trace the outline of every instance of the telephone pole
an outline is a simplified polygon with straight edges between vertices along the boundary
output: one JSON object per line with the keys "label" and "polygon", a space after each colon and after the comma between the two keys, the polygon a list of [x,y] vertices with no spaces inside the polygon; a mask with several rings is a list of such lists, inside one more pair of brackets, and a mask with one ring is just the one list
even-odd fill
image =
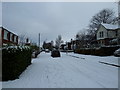
{"label": "telephone pole", "polygon": [[38,45],[40,49],[40,32],[39,34]]}

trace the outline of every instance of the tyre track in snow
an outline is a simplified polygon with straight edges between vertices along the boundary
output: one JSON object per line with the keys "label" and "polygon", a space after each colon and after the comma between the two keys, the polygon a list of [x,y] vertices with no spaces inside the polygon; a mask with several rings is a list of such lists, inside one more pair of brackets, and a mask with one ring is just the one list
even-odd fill
{"label": "tyre track in snow", "polygon": [[[79,69],[78,70],[78,66],[77,68],[72,61],[71,64],[69,60],[69,64],[67,60],[67,63],[65,60],[63,63],[59,62],[57,64],[62,67],[63,67],[63,69],[69,68],[67,69],[72,70],[72,73],[78,73],[78,75],[82,75],[82,77],[84,77],[91,81],[91,82],[96,83],[101,87],[106,88],[104,86],[99,83],[92,80],[91,77]],[[67,66],[67,67],[65,66],[66,64]],[[72,80],[73,79],[69,80],[72,81]],[[67,80],[66,82],[68,82]],[[69,65],[67,65],[67,64],[68,64]]]}
{"label": "tyre track in snow", "polygon": [[[81,58],[75,58],[76,61],[77,59],[76,63],[71,61],[72,65],[71,63],[72,66],[73,64],[73,63],[74,63],[76,64],[74,64],[75,65],[73,66],[80,71],[80,70],[84,70],[80,72],[82,73],[82,74],[89,78],[91,78],[91,80],[93,80],[104,88],[106,87],[103,83],[103,81],[99,81],[98,83],[97,78],[94,77],[102,78],[100,77],[102,76],[103,78],[103,75],[106,77],[108,76],[104,74],[100,74],[102,73],[98,71],[100,70],[99,69],[104,71],[104,69],[99,68],[97,69],[92,67],[100,67],[98,61],[96,65],[94,64],[92,63],[94,62],[88,62],[88,60],[80,60],[79,59]],[[86,69],[87,71],[88,69],[93,71],[92,72],[97,74],[97,76],[93,77],[95,76],[90,76],[93,74],[89,74],[89,73],[84,71]],[[77,64],[80,63],[82,65],[80,67],[76,67],[76,65]],[[88,66],[87,63],[91,64],[91,66]],[[78,59],[80,61],[78,62]],[[73,58],[74,58],[74,57],[73,56]],[[78,68],[79,68],[80,69],[78,69]],[[106,73],[106,72],[105,71],[105,73]],[[111,78],[112,78],[112,77],[111,76]],[[109,82],[108,81],[108,83],[109,83]]]}
{"label": "tyre track in snow", "polygon": [[[98,72],[100,71],[96,71],[98,70],[92,68],[86,65],[88,64],[87,63],[83,63],[87,61],[79,60],[81,62],[78,62],[78,57],[77,59],[76,57],[75,60],[77,60],[77,61],[69,60],[70,61],[66,60],[65,59],[63,63],[62,61],[61,63],[62,59],[64,59],[64,55],[63,57],[62,56],[60,62],[58,62],[52,63],[55,64],[55,68],[56,70],[54,71],[59,71],[59,73],[55,75],[57,79],[59,77],[60,77],[62,81],[62,77],[60,76],[67,77],[63,74],[62,76],[62,73],[65,73],[60,71],[62,70],[59,68],[58,70],[58,67],[60,67],[64,70],[67,68],[67,69],[71,69],[73,73],[76,72],[78,73],[79,72],[78,76],[80,74],[84,77],[85,77],[93,82],[97,83],[100,87],[105,88],[105,87],[102,83],[101,85],[102,82],[98,81],[92,76],[90,76],[88,72],[87,74],[84,70],[86,70],[91,69],[92,71],[93,72],[98,74],[99,76],[95,76],[97,77],[100,78],[98,77],[102,74]],[[66,79],[63,81],[67,83],[64,83],[64,84],[68,83],[67,84],[69,83],[71,85],[73,84],[69,82],[71,81],[72,83],[72,79],[70,80],[71,79]],[[56,87],[60,86],[57,84],[59,83],[61,83],[56,81],[55,84],[56,82]],[[82,66],[78,67],[79,63],[81,65]],[[91,65],[93,68],[94,65],[95,64]],[[93,63],[88,62],[91,64]],[[66,66],[67,64],[67,67]]]}
{"label": "tyre track in snow", "polygon": [[[106,87],[97,81],[93,79],[95,78],[92,77],[88,74],[81,70],[80,68],[76,67],[76,63],[72,62],[70,63],[69,61],[70,67],[68,68],[70,68],[74,71],[79,72],[79,74],[80,74],[87,78],[88,79],[89,79],[93,82],[97,83],[100,87],[104,88]],[[81,58],[77,57],[79,58],[74,57],[73,58],[77,59],[83,59]],[[80,66],[85,68],[87,67],[85,66]],[[72,55],[68,55],[66,56],[70,56]],[[80,64],[82,61],[83,60],[81,60]],[[74,70],[73,68],[74,66]],[[84,57],[84,59],[85,59],[85,58]],[[77,61],[77,63],[78,63],[78,62]],[[82,65],[82,64],[81,63],[81,65]]]}

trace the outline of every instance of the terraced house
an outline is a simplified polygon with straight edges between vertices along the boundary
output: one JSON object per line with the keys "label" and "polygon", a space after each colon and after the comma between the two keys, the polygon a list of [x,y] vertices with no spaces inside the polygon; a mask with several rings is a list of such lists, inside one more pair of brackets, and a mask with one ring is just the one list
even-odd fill
{"label": "terraced house", "polygon": [[8,45],[6,44],[17,45],[18,43],[18,35],[8,30],[3,27],[0,27],[1,36],[0,34],[1,37],[2,45]]}
{"label": "terraced house", "polygon": [[118,25],[105,24],[101,24],[97,31],[97,41],[99,45],[108,45],[112,44],[116,45],[120,44],[120,26]]}

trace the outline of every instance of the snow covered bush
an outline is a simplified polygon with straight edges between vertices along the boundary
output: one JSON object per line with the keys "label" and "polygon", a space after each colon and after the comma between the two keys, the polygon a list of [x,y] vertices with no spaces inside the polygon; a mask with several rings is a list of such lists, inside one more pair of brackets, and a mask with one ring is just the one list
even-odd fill
{"label": "snow covered bush", "polygon": [[25,70],[27,66],[31,64],[31,52],[32,54],[31,49],[29,46],[9,46],[7,47],[3,47],[2,50],[2,80],[4,81],[9,80],[13,80],[19,77],[20,74]]}

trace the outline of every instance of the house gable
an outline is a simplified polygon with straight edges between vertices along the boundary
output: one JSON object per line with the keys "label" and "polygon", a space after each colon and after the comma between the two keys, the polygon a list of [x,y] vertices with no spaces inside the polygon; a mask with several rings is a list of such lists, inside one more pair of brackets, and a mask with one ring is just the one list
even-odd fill
{"label": "house gable", "polygon": [[97,31],[97,40],[104,39],[108,37],[108,32],[106,28],[102,25],[101,24]]}

